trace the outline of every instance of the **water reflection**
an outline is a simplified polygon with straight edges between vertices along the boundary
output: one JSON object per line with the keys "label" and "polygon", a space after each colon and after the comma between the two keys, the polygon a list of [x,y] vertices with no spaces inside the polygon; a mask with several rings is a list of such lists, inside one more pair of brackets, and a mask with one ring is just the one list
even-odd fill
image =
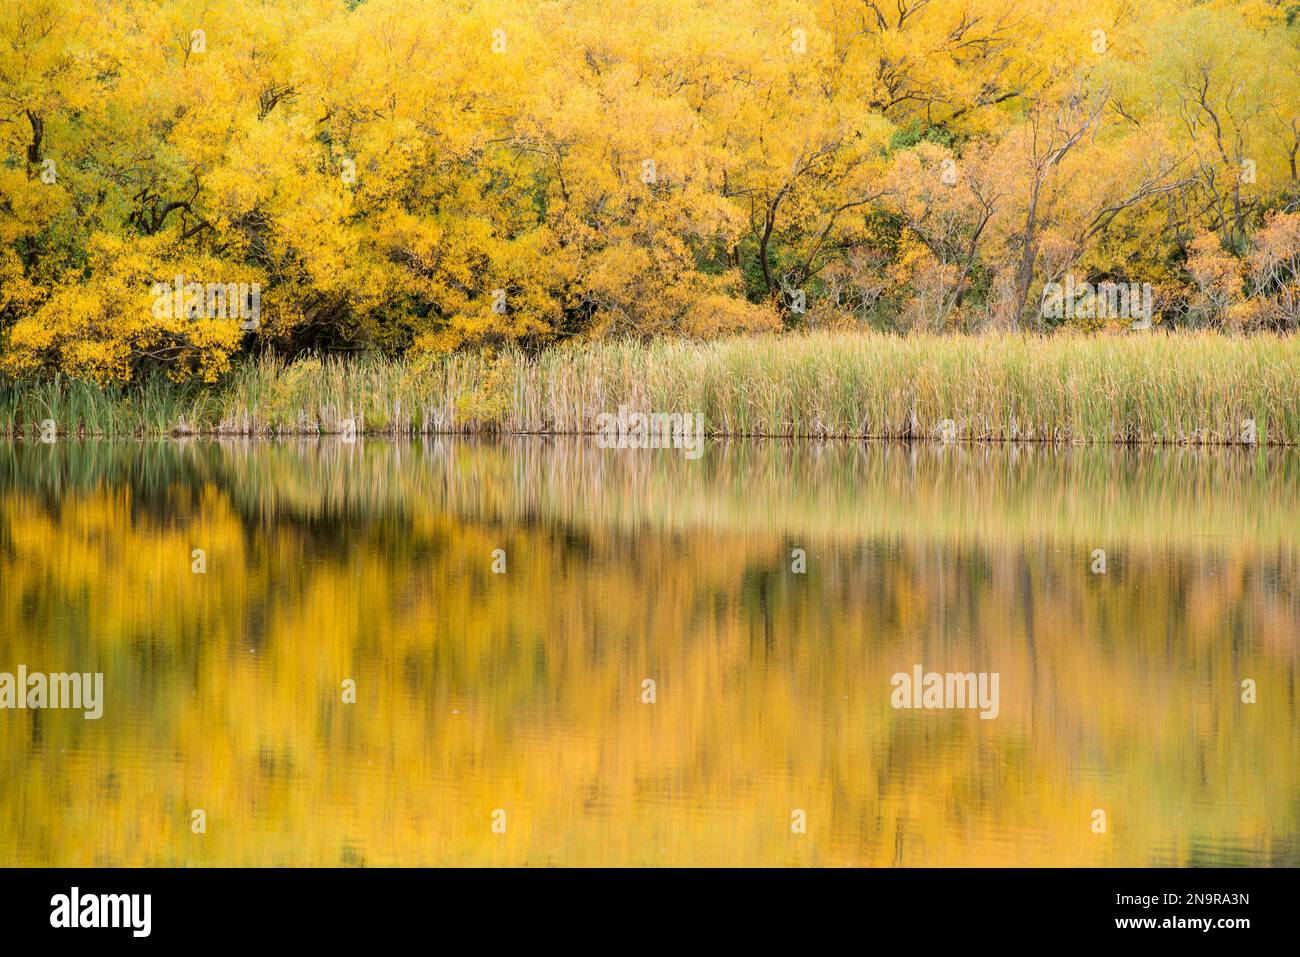
{"label": "water reflection", "polygon": [[[766,443],[713,444],[698,463],[671,451],[600,451],[590,439],[500,441],[0,444],[0,669],[103,671],[107,701],[99,722],[65,711],[0,711],[0,863],[11,865],[659,864],[986,865],[1300,864],[1296,666],[1300,628],[1300,457],[1293,453]],[[921,663],[927,670],[1000,673],[1000,716],[988,722],[972,711],[892,710],[889,677]],[[1258,704],[1240,702],[1245,678],[1257,682]],[[791,833],[792,810],[806,812],[807,834]],[[207,833],[191,832],[191,811],[205,810]],[[1095,808],[1107,811],[1107,834],[1090,829]],[[343,680],[356,681],[356,704],[340,701]],[[493,550],[505,550],[507,573],[492,574]],[[791,572],[794,549],[807,553],[807,573]],[[1094,549],[1106,551],[1106,573],[1092,573]],[[495,809],[506,811],[506,834],[491,831]],[[193,574],[193,549],[203,549],[207,573]],[[642,703],[644,679],[656,681],[654,704]]]}

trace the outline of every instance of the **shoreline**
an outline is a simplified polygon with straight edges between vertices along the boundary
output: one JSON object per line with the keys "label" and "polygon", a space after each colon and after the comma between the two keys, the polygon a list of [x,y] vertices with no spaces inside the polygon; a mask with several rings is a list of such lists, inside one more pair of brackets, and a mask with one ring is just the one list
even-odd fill
{"label": "shoreline", "polygon": [[[1284,450],[1300,448],[1300,443],[1271,441],[1245,442],[1238,439],[1185,438],[1181,439],[1119,439],[1104,441],[1085,438],[986,437],[960,438],[949,441],[925,435],[881,434],[789,433],[783,434],[706,432],[703,438],[715,442],[754,442],[864,444],[967,448],[1017,446],[1060,449],[1065,448],[1199,449],[1232,450],[1272,449]],[[96,432],[57,433],[57,441],[167,441],[239,439],[271,442],[283,440],[338,439],[348,434],[341,431],[262,431],[248,432],[213,430],[162,433]],[[598,438],[600,431],[526,431],[478,429],[435,431],[391,431],[369,430],[352,433],[355,437],[375,440],[550,438],[565,439]],[[12,443],[44,444],[39,435],[0,429],[0,440]],[[630,447],[609,447],[605,451],[647,451],[680,452],[670,446],[640,448]]]}
{"label": "shoreline", "polygon": [[104,386],[61,378],[39,382],[0,381],[0,436],[9,438],[370,435],[598,435],[601,416],[620,408],[649,416],[701,415],[708,438],[928,442],[951,444],[1286,447],[1300,445],[1300,337],[1263,334],[1236,338],[1214,333],[1162,333],[1150,336],[1012,335],[891,336],[886,334],[820,332],[711,341],[610,341],[558,346],[530,355],[514,350],[466,354],[304,358],[288,361],[268,355],[237,362],[217,384],[180,386],[157,377],[129,386]]}

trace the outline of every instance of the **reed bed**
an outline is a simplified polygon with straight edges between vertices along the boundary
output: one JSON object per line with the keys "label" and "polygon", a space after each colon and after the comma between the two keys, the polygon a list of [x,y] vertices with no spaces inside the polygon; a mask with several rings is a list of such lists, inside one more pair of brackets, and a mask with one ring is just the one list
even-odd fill
{"label": "reed bed", "polygon": [[1128,444],[1300,444],[1300,340],[1293,336],[1229,337],[1214,333],[1179,333],[1142,336],[1024,335],[952,336],[819,333],[716,341],[602,342],[564,345],[530,356],[515,350],[441,358],[310,357],[288,362],[269,355],[244,361],[215,387],[180,387],[158,379],[124,388],[105,389],[64,378],[36,383],[0,381],[0,433],[37,436],[46,420],[62,435],[151,436],[171,434],[272,435],[357,433],[380,434],[529,433],[593,433],[602,412],[702,412],[708,433],[719,436],[928,439],[963,442],[1003,441]]}

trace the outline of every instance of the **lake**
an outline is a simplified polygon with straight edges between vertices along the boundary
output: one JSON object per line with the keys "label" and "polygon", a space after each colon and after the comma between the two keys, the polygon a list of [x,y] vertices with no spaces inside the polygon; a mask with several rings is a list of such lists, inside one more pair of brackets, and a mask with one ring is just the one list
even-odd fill
{"label": "lake", "polygon": [[[1296,704],[1300,619],[1300,451],[711,441],[698,461],[673,450],[600,449],[593,438],[502,437],[494,440],[78,441],[0,443],[0,672],[103,674],[102,717],[52,707],[0,709],[0,865],[1300,865],[1300,732]],[[997,674],[998,707],[896,707],[894,676]]]}

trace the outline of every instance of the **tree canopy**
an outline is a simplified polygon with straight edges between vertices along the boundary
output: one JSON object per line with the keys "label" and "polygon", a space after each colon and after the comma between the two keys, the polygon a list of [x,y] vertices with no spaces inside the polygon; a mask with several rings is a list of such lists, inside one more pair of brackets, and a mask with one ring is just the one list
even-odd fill
{"label": "tree canopy", "polygon": [[[513,342],[527,349],[578,336],[705,336],[797,326],[871,323],[892,328],[1040,327],[1042,286],[1065,277],[1152,283],[1162,322],[1244,329],[1300,325],[1300,4],[1278,0],[764,0],[644,0],[618,5],[587,0],[9,0],[0,23],[0,359],[9,375],[64,373],[101,382],[126,382],[147,366],[213,381],[242,348],[448,351]],[[155,286],[176,281],[260,288],[256,327],[201,310],[159,315]]]}

